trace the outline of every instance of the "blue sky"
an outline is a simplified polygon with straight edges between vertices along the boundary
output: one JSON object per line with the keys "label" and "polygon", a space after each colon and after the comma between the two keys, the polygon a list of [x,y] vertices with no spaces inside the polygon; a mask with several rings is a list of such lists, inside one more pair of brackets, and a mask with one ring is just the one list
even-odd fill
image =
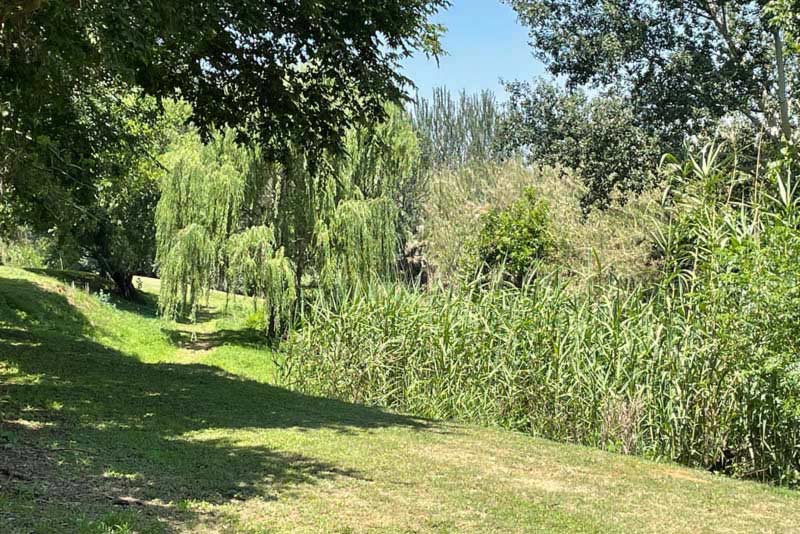
{"label": "blue sky", "polygon": [[513,9],[497,0],[452,0],[452,6],[438,15],[434,21],[445,25],[448,30],[442,42],[449,55],[441,58],[438,68],[435,59],[429,60],[421,53],[405,61],[405,75],[415,81],[421,95],[428,96],[434,87],[445,86],[456,92],[462,89],[472,92],[488,89],[494,90],[500,100],[506,100],[499,80],[528,79],[544,74],[544,68],[533,56],[529,46],[526,29],[520,25]]}

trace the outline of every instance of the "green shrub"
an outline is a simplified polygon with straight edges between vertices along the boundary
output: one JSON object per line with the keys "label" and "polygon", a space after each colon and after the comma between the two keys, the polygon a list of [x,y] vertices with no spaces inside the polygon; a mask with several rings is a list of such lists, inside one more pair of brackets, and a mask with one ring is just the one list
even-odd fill
{"label": "green shrub", "polygon": [[263,332],[267,330],[267,321],[265,313],[263,309],[259,309],[248,314],[244,322],[244,328],[255,331]]}
{"label": "green shrub", "polygon": [[474,164],[456,169],[439,169],[430,176],[430,189],[424,211],[424,222],[421,234],[426,256],[435,268],[436,276],[449,283],[460,278],[465,267],[471,272],[476,267],[463,259],[470,253],[470,243],[481,230],[481,215],[492,209],[503,209],[518,199],[525,189],[539,179],[539,173],[527,169],[513,160],[504,164]]}
{"label": "green shrub", "polygon": [[503,210],[494,209],[480,218],[483,226],[478,237],[476,246],[478,259],[483,266],[490,269],[501,268],[512,277],[516,285],[520,285],[535,266],[549,254],[553,244],[549,227],[548,206],[539,196],[534,188],[529,187],[524,190],[522,197]]}
{"label": "green shrub", "polygon": [[5,265],[22,268],[45,268],[47,264],[48,252],[50,245],[47,239],[36,239],[24,236],[20,238],[12,241],[5,241],[0,239],[0,265]]}

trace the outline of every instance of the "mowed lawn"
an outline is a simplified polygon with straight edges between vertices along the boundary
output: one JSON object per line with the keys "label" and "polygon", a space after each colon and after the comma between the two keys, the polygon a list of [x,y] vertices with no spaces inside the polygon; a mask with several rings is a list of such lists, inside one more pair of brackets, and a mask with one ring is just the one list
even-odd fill
{"label": "mowed lawn", "polygon": [[57,272],[50,276],[0,266],[0,533],[327,532],[800,532],[800,493],[753,483],[736,481],[689,469],[540,440],[508,432],[419,419],[337,401],[306,396],[275,385],[274,354],[263,343],[261,335],[244,327],[250,304],[240,299],[223,314],[224,296],[215,294],[196,325],[163,322],[155,315],[155,281],[143,280],[147,301],[136,306],[95,294],[100,288],[93,278]]}

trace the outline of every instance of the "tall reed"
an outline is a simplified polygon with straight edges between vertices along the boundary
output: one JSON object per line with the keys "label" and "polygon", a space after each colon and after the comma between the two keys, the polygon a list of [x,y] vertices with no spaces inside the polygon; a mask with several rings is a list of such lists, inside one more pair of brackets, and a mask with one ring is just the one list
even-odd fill
{"label": "tall reed", "polygon": [[[660,280],[621,285],[596,277],[576,282],[574,275],[532,273],[520,289],[498,281],[431,287],[422,292],[398,285],[373,284],[333,304],[320,300],[310,308],[305,326],[292,334],[283,374],[285,381],[302,390],[431,417],[456,419],[506,427],[544,437],[728,471],[733,474],[792,485],[800,482],[800,249],[800,212],[789,174],[784,172],[744,191],[735,203],[730,192],[742,178],[719,162],[719,153],[711,148],[685,166],[671,169],[675,190],[665,197],[668,223],[653,240],[663,257]],[[758,192],[759,188],[777,191],[774,196]]]}
{"label": "tall reed", "polygon": [[[489,290],[467,291],[441,288],[422,293],[395,286],[375,286],[331,307],[319,302],[310,310],[309,325],[293,334],[283,378],[301,390],[437,418],[450,418],[506,427],[540,436],[709,467],[723,461],[739,474],[790,482],[797,476],[800,416],[781,406],[788,388],[772,387],[777,374],[763,370],[766,357],[732,350],[753,349],[731,332],[720,331],[720,314],[702,309],[710,303],[685,298],[694,288],[676,289],[666,284],[655,294],[598,288],[594,295],[570,293],[565,282],[555,276],[529,280],[521,290],[497,284]],[[727,327],[742,327],[735,321]]]}

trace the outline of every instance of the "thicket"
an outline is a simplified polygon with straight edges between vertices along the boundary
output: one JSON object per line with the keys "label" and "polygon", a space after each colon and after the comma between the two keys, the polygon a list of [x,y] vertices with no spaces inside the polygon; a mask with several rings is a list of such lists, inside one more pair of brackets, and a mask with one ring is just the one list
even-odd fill
{"label": "thicket", "polygon": [[573,172],[560,167],[526,166],[514,159],[496,164],[481,164],[433,173],[430,179],[430,192],[425,207],[425,218],[421,234],[429,260],[435,267],[435,278],[447,284],[469,281],[481,267],[477,239],[483,229],[484,218],[489,212],[504,212],[522,197],[526,189],[533,189],[540,200],[549,207],[544,237],[550,244],[550,261],[539,266],[557,265],[576,282],[613,278],[632,282],[652,277],[658,266],[650,236],[664,223],[664,214],[660,204],[664,192],[662,188],[653,187],[638,195],[612,200],[607,208],[585,213],[582,206],[588,186]]}
{"label": "thicket", "polygon": [[[566,263],[538,269],[517,288],[498,277],[487,287],[485,280],[434,286],[421,292],[399,285],[374,284],[333,306],[321,299],[309,308],[305,323],[290,339],[284,379],[302,390],[423,415],[495,424],[545,437],[723,470],[732,474],[793,485],[800,482],[800,292],[795,285],[800,272],[799,196],[786,159],[758,177],[739,170],[723,149],[711,147],[685,161],[666,160],[662,168],[666,186],[655,209],[649,201],[638,215],[656,211],[640,261],[654,261],[649,277],[621,279],[603,274],[583,278]],[[615,251],[598,247],[598,256],[613,257]],[[606,229],[613,232],[613,214]]]}

